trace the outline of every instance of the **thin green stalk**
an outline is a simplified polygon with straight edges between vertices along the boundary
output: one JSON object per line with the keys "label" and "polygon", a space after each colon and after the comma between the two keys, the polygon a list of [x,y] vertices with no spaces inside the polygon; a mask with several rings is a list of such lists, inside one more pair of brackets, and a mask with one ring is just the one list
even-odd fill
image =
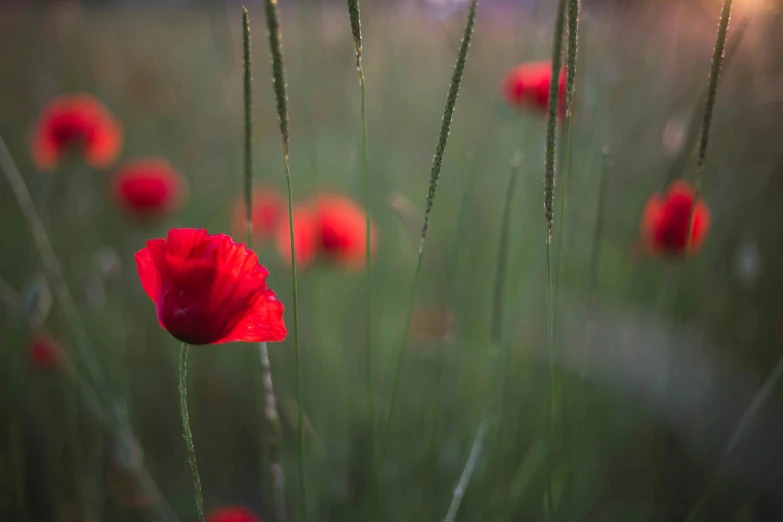
{"label": "thin green stalk", "polygon": [[196,502],[198,518],[199,522],[204,522],[203,501],[200,476],[198,471],[188,411],[187,398],[187,367],[188,343],[182,343],[180,356],[179,379],[180,402],[183,430],[188,452],[188,459],[193,477],[194,484],[196,495]]}
{"label": "thin green stalk", "polygon": [[747,431],[758,413],[769,398],[783,375],[783,357],[777,363],[759,391],[755,395],[743,414],[728,443],[722,455],[719,463],[685,522],[694,522],[706,503],[716,483],[723,465],[732,454]]}
{"label": "thin green stalk", "polygon": [[[477,0],[472,0],[470,6],[465,28],[456,64],[454,68],[432,166],[425,211],[418,252],[417,262],[406,315],[406,320],[401,343],[396,356],[395,371],[392,382],[392,389],[380,438],[381,446],[381,460],[384,457],[389,425],[393,414],[402,363],[415,300],[416,289],[421,269],[424,248],[429,221],[429,216],[433,206],[450,128],[473,32],[477,7]],[[380,462],[376,474],[380,474]]]}
{"label": "thin green stalk", "polygon": [[[568,38],[566,56],[566,110],[564,126],[565,130],[565,152],[563,162],[562,187],[560,192],[559,209],[559,221],[560,225],[557,232],[557,240],[558,254],[556,263],[554,304],[555,320],[558,309],[559,295],[561,286],[564,252],[565,209],[567,200],[568,180],[571,164],[570,159],[572,131],[572,106],[575,90],[578,32],[579,0],[568,0],[567,18],[568,24],[567,34]],[[555,76],[551,79],[554,83]]]}
{"label": "thin green stalk", "polygon": [[248,247],[252,248],[253,223],[252,218],[252,181],[253,177],[252,170],[253,159],[252,148],[253,121],[252,100],[252,82],[251,39],[249,17],[247,9],[243,5],[242,12],[243,34],[244,96],[244,171],[244,191],[246,216],[246,240]]}
{"label": "thin green stalk", "polygon": [[[266,343],[259,343],[259,360],[262,376],[262,391],[264,399],[264,417],[267,427],[265,439],[266,445],[266,456],[269,460],[272,483],[272,494],[276,520],[283,522],[285,518],[285,490],[284,469],[282,463],[282,434],[274,389],[270,362]],[[253,227],[252,214],[253,205],[252,170],[253,161],[252,144],[253,123],[252,100],[252,83],[251,36],[248,10],[243,6],[243,43],[244,89],[245,138],[244,157],[244,192],[246,207],[246,239],[248,247],[252,248]]]}
{"label": "thin green stalk", "polygon": [[[374,377],[374,366],[372,342],[372,282],[371,259],[371,223],[370,192],[366,105],[366,92],[365,79],[362,62],[362,33],[359,0],[347,0],[349,16],[354,44],[358,77],[360,89],[360,98],[362,145],[362,179],[365,210],[365,236],[366,240],[365,251],[365,301],[366,383],[371,429],[371,437],[372,457],[374,464],[378,459],[378,447],[376,421],[376,401]],[[378,484],[373,489],[374,495],[378,494]]]}
{"label": "thin green stalk", "polygon": [[710,130],[717,94],[719,78],[723,62],[725,45],[731,14],[732,0],[724,0],[721,12],[711,66],[704,112],[697,154],[695,185],[697,191],[701,190],[701,185],[703,170],[709,139]]}
{"label": "thin green stalk", "polygon": [[304,423],[304,414],[299,326],[299,314],[296,252],[294,236],[293,203],[293,194],[289,158],[289,123],[288,106],[279,12],[277,0],[265,0],[265,11],[272,64],[273,87],[275,92],[276,102],[283,147],[283,155],[287,187],[289,234],[291,251],[293,315],[294,319],[294,336],[296,367],[296,378],[298,413],[299,474],[301,521],[307,522],[308,517],[306,475],[306,453]]}
{"label": "thin green stalk", "polygon": [[454,522],[463,497],[479,459],[482,451],[487,428],[487,418],[485,415],[481,421],[467,460],[458,482],[453,491],[453,496],[446,515],[443,522]]}
{"label": "thin green stalk", "polygon": [[556,131],[559,101],[558,92],[558,82],[553,80],[559,77],[562,61],[563,34],[565,26],[566,0],[559,0],[553,39],[551,82],[549,87],[546,132],[544,189],[545,203],[547,284],[547,302],[549,389],[545,421],[547,446],[546,487],[546,498],[549,519],[554,518],[554,504],[552,490],[553,453],[552,449],[553,437],[553,399],[555,387],[554,377],[555,369],[553,303],[552,294],[552,264],[551,260],[556,150]]}
{"label": "thin green stalk", "polygon": [[[508,245],[511,226],[512,203],[521,162],[521,154],[518,150],[511,163],[508,185],[506,191],[501,222],[501,227],[496,260],[491,323],[491,343],[498,348],[503,344],[502,339],[504,292],[506,284],[506,272],[508,261]],[[503,355],[499,358],[501,370],[501,381],[498,412],[498,422],[502,421],[508,376],[510,351],[506,345]],[[498,429],[495,447],[498,448],[502,431]]]}

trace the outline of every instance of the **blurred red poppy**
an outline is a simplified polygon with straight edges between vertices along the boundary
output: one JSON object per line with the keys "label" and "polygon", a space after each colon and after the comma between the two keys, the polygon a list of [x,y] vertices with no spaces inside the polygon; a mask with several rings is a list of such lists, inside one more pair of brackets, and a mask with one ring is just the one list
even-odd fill
{"label": "blurred red poppy", "polygon": [[[366,256],[366,215],[363,209],[347,197],[336,194],[323,194],[316,198],[313,205],[320,244],[321,252],[327,259],[335,262],[348,269],[360,269],[365,266]],[[370,240],[371,255],[375,253],[377,246],[375,227],[371,222]]]}
{"label": "blurred red poppy", "polygon": [[36,368],[45,369],[60,369],[65,365],[67,358],[65,351],[62,347],[55,339],[48,335],[39,332],[35,334],[30,341],[28,354],[30,364]]}
{"label": "blurred red poppy", "polygon": [[68,152],[75,152],[80,155],[85,163],[94,168],[103,168],[108,166],[117,158],[122,144],[123,134],[122,128],[101,102],[87,94],[61,96],[50,101],[44,108],[34,129],[32,140],[32,157],[37,168],[42,171],[53,170]]}
{"label": "blurred red poppy", "polygon": [[[252,207],[252,215],[253,235],[254,239],[264,239],[272,237],[275,233],[280,221],[286,219],[286,203],[282,196],[272,189],[264,187],[258,187],[253,190]],[[234,208],[234,214],[232,224],[232,231],[238,237],[245,237],[246,223],[246,208],[244,196],[238,198]]]}
{"label": "blurred red poppy", "polygon": [[206,522],[262,522],[260,518],[255,515],[247,508],[235,506],[228,506],[214,509],[209,512],[206,517]]}
{"label": "blurred red poppy", "polygon": [[[308,206],[300,205],[293,208],[294,232],[294,238],[296,253],[297,268],[306,268],[313,262],[318,252],[318,232],[313,210]],[[282,259],[289,264],[291,263],[290,229],[287,217],[283,217],[279,222],[276,234],[276,241],[278,250]]]}
{"label": "blurred red poppy", "polygon": [[152,158],[131,161],[122,166],[115,175],[112,187],[112,193],[118,205],[132,217],[143,219],[158,217],[167,214],[180,206],[184,198],[185,182],[166,160]]}
{"label": "blurred red poppy", "polygon": [[[552,73],[552,65],[550,61],[527,62],[512,68],[506,75],[501,84],[501,92],[504,98],[510,105],[520,108],[528,108],[546,114],[548,104],[550,84]],[[558,82],[559,112],[562,117],[565,111],[566,70],[562,68]]]}
{"label": "blurred red poppy", "polygon": [[[684,181],[675,181],[668,189],[664,195],[654,194],[648,201],[644,211],[641,228],[643,239],[649,253],[662,256],[677,257],[683,255],[686,251],[690,254],[697,252],[703,243],[709,230],[711,217],[708,207],[700,199],[694,203],[695,191],[691,185]],[[692,228],[688,234],[689,223]],[[691,221],[691,211],[694,215]]]}
{"label": "blurred red poppy", "polygon": [[244,245],[235,243],[229,236],[223,234],[209,235],[204,229],[171,229],[166,239],[152,239],[135,256],[139,276],[144,290],[155,304],[159,323],[177,339],[192,345],[217,344],[235,341],[255,342],[282,341],[287,333],[283,319],[284,306],[266,284],[267,270],[261,266],[255,253]]}

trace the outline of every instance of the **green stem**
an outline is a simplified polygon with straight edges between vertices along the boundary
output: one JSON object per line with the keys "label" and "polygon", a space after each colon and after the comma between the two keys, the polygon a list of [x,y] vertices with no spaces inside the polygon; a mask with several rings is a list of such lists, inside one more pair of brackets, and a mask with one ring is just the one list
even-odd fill
{"label": "green stem", "polygon": [[279,10],[277,0],[265,0],[265,11],[272,64],[273,87],[275,92],[276,104],[282,140],[287,189],[289,236],[291,251],[292,290],[294,333],[298,414],[299,475],[301,521],[307,522],[308,516],[306,476],[306,451],[304,425],[304,414],[299,323],[299,312],[296,252],[294,234],[293,205],[293,193],[289,157],[289,124],[288,105]]}
{"label": "green stem", "polygon": [[[374,463],[378,461],[378,443],[376,429],[376,401],[374,377],[374,365],[372,343],[372,308],[371,231],[370,184],[366,106],[366,92],[365,79],[362,61],[362,36],[359,0],[347,0],[348,8],[354,42],[357,70],[360,89],[361,130],[362,136],[362,178],[364,202],[366,215],[365,220],[365,276],[366,280],[365,289],[366,371],[366,382],[371,430],[372,459]],[[372,489],[377,501],[378,489],[377,482]]]}
{"label": "green stem", "polygon": [[244,146],[244,189],[246,217],[246,238],[247,246],[252,249],[253,224],[252,219],[252,165],[253,161],[252,146],[253,121],[252,102],[252,80],[250,32],[249,16],[247,9],[242,7],[243,36],[244,94],[244,120],[245,125]]}
{"label": "green stem", "polygon": [[723,62],[725,45],[731,14],[732,0],[724,0],[722,7],[711,65],[703,118],[697,156],[695,185],[697,190],[701,190],[701,180],[708,143],[712,118],[717,95],[719,78]]}
{"label": "green stem", "polygon": [[380,467],[384,455],[390,421],[392,417],[399,384],[399,377],[414,305],[417,286],[421,270],[424,248],[428,227],[430,214],[433,206],[445,151],[458,95],[461,81],[473,32],[477,7],[477,0],[472,0],[469,11],[456,63],[453,71],[440,131],[433,160],[428,191],[415,272],[406,314],[406,320],[404,329],[402,333],[402,341],[396,357],[395,371],[392,382],[392,389],[380,438],[381,448],[379,465],[376,470],[379,479]]}
{"label": "green stem", "polygon": [[191,430],[187,402],[187,365],[188,347],[187,343],[182,343],[181,348],[179,374],[180,405],[182,418],[183,432],[186,442],[188,453],[188,459],[193,477],[194,484],[196,495],[196,502],[198,518],[199,522],[204,522],[203,502],[200,475],[197,466],[195,452]]}
{"label": "green stem", "polygon": [[549,519],[554,519],[554,505],[552,487],[553,453],[552,448],[553,440],[553,399],[555,387],[555,375],[554,324],[552,290],[552,266],[551,257],[555,177],[556,131],[559,102],[559,82],[555,81],[560,75],[562,60],[563,34],[565,27],[566,0],[559,0],[553,38],[551,79],[549,88],[546,130],[545,165],[544,189],[545,199],[546,246],[547,282],[547,303],[549,388],[545,422],[545,428],[547,444],[546,473],[546,498]]}

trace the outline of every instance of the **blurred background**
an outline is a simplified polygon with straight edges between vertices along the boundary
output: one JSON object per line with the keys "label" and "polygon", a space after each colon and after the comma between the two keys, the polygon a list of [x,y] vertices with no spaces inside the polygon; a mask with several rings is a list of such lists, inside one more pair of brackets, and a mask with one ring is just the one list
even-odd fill
{"label": "blurred background", "polygon": [[[646,202],[674,179],[694,180],[694,150],[720,8],[720,1],[583,0],[568,193],[558,257],[553,438],[543,429],[548,397],[545,232],[543,208],[544,114],[508,105],[499,88],[508,70],[520,63],[550,59],[555,1],[482,0],[437,193],[410,330],[404,330],[432,156],[469,3],[461,0],[363,0],[362,8],[372,217],[378,231],[372,278],[376,397],[383,413],[391,388],[396,352],[407,335],[398,401],[389,429],[377,511],[371,495],[373,423],[367,405],[363,272],[317,262],[298,273],[310,521],[438,520],[444,516],[483,418],[488,426],[457,520],[685,521],[699,503],[698,521],[783,521],[783,393],[780,378],[783,233],[783,13],[777,0],[735,0],[728,55],[719,90],[701,193],[713,220],[702,250],[682,260],[653,256],[640,249],[640,225]],[[234,224],[243,182],[243,107],[240,2],[138,1],[26,2],[0,1],[0,133],[17,165],[54,250],[108,387],[88,377],[68,312],[62,307],[7,177],[0,181],[0,423],[0,519],[11,521],[98,521],[197,520],[177,401],[177,341],[157,324],[154,307],[142,290],[132,257],[145,243],[175,227],[200,227],[244,237]],[[295,204],[324,192],[343,194],[363,207],[359,91],[348,14],[344,1],[280,1],[291,123],[291,164]],[[246,506],[262,520],[273,521],[257,347],[233,344],[192,348],[189,377],[191,418],[206,507]],[[102,102],[124,131],[118,159],[102,169],[71,160],[46,173],[34,162],[30,141],[41,113],[51,99],[86,92]],[[285,195],[285,180],[262,2],[250,1],[254,81],[254,179],[259,188]],[[114,179],[121,166],[139,158],[162,158],[183,178],[179,206],[154,219],[136,219],[116,201]],[[269,348],[281,420],[289,520],[299,520],[294,342],[290,338]],[[291,273],[273,237],[258,237],[254,246],[292,326]],[[516,156],[520,166],[512,200],[498,334],[493,336],[493,288],[510,166]],[[547,446],[553,451],[554,513],[545,503]],[[750,407],[753,418],[733,437]]]}

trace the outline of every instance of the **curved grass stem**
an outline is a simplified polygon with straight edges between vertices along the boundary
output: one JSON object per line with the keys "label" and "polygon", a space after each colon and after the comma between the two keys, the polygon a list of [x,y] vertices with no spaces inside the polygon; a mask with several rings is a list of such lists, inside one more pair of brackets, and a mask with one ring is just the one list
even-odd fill
{"label": "curved grass stem", "polygon": [[188,459],[193,477],[196,496],[197,513],[199,522],[204,522],[203,501],[200,476],[197,466],[195,452],[190,424],[187,401],[187,367],[188,347],[188,343],[182,343],[180,355],[179,376],[180,407],[181,411],[183,431],[186,443],[188,454]]}
{"label": "curved grass stem", "polygon": [[308,516],[306,473],[306,452],[304,424],[304,404],[302,386],[302,374],[299,323],[298,285],[293,212],[293,194],[289,155],[289,124],[288,105],[279,10],[277,0],[265,0],[265,11],[272,62],[272,74],[280,129],[282,140],[284,165],[286,178],[289,236],[291,252],[292,293],[296,374],[296,381],[298,412],[298,423],[297,427],[299,456],[300,517],[303,522],[307,522]]}
{"label": "curved grass stem", "polygon": [[409,327],[415,302],[416,291],[420,275],[430,214],[433,206],[452,120],[473,32],[477,7],[477,0],[472,0],[470,6],[464,32],[457,59],[453,72],[432,166],[428,191],[415,272],[406,314],[406,320],[399,349],[397,353],[391,393],[380,437],[381,448],[379,465],[376,470],[376,479],[380,481],[380,469],[385,453],[388,431],[394,409],[399,384],[399,380]]}
{"label": "curved grass stem", "polygon": [[556,131],[558,116],[559,98],[558,93],[559,89],[558,82],[554,81],[560,75],[562,60],[563,34],[565,28],[566,0],[559,0],[553,37],[551,81],[549,85],[546,131],[545,162],[544,191],[545,200],[546,246],[547,283],[548,367],[549,388],[545,419],[545,429],[547,445],[546,458],[546,501],[549,519],[554,519],[554,502],[552,489],[553,457],[553,400],[555,388],[555,361],[552,283],[552,237],[554,204],[556,141]]}

